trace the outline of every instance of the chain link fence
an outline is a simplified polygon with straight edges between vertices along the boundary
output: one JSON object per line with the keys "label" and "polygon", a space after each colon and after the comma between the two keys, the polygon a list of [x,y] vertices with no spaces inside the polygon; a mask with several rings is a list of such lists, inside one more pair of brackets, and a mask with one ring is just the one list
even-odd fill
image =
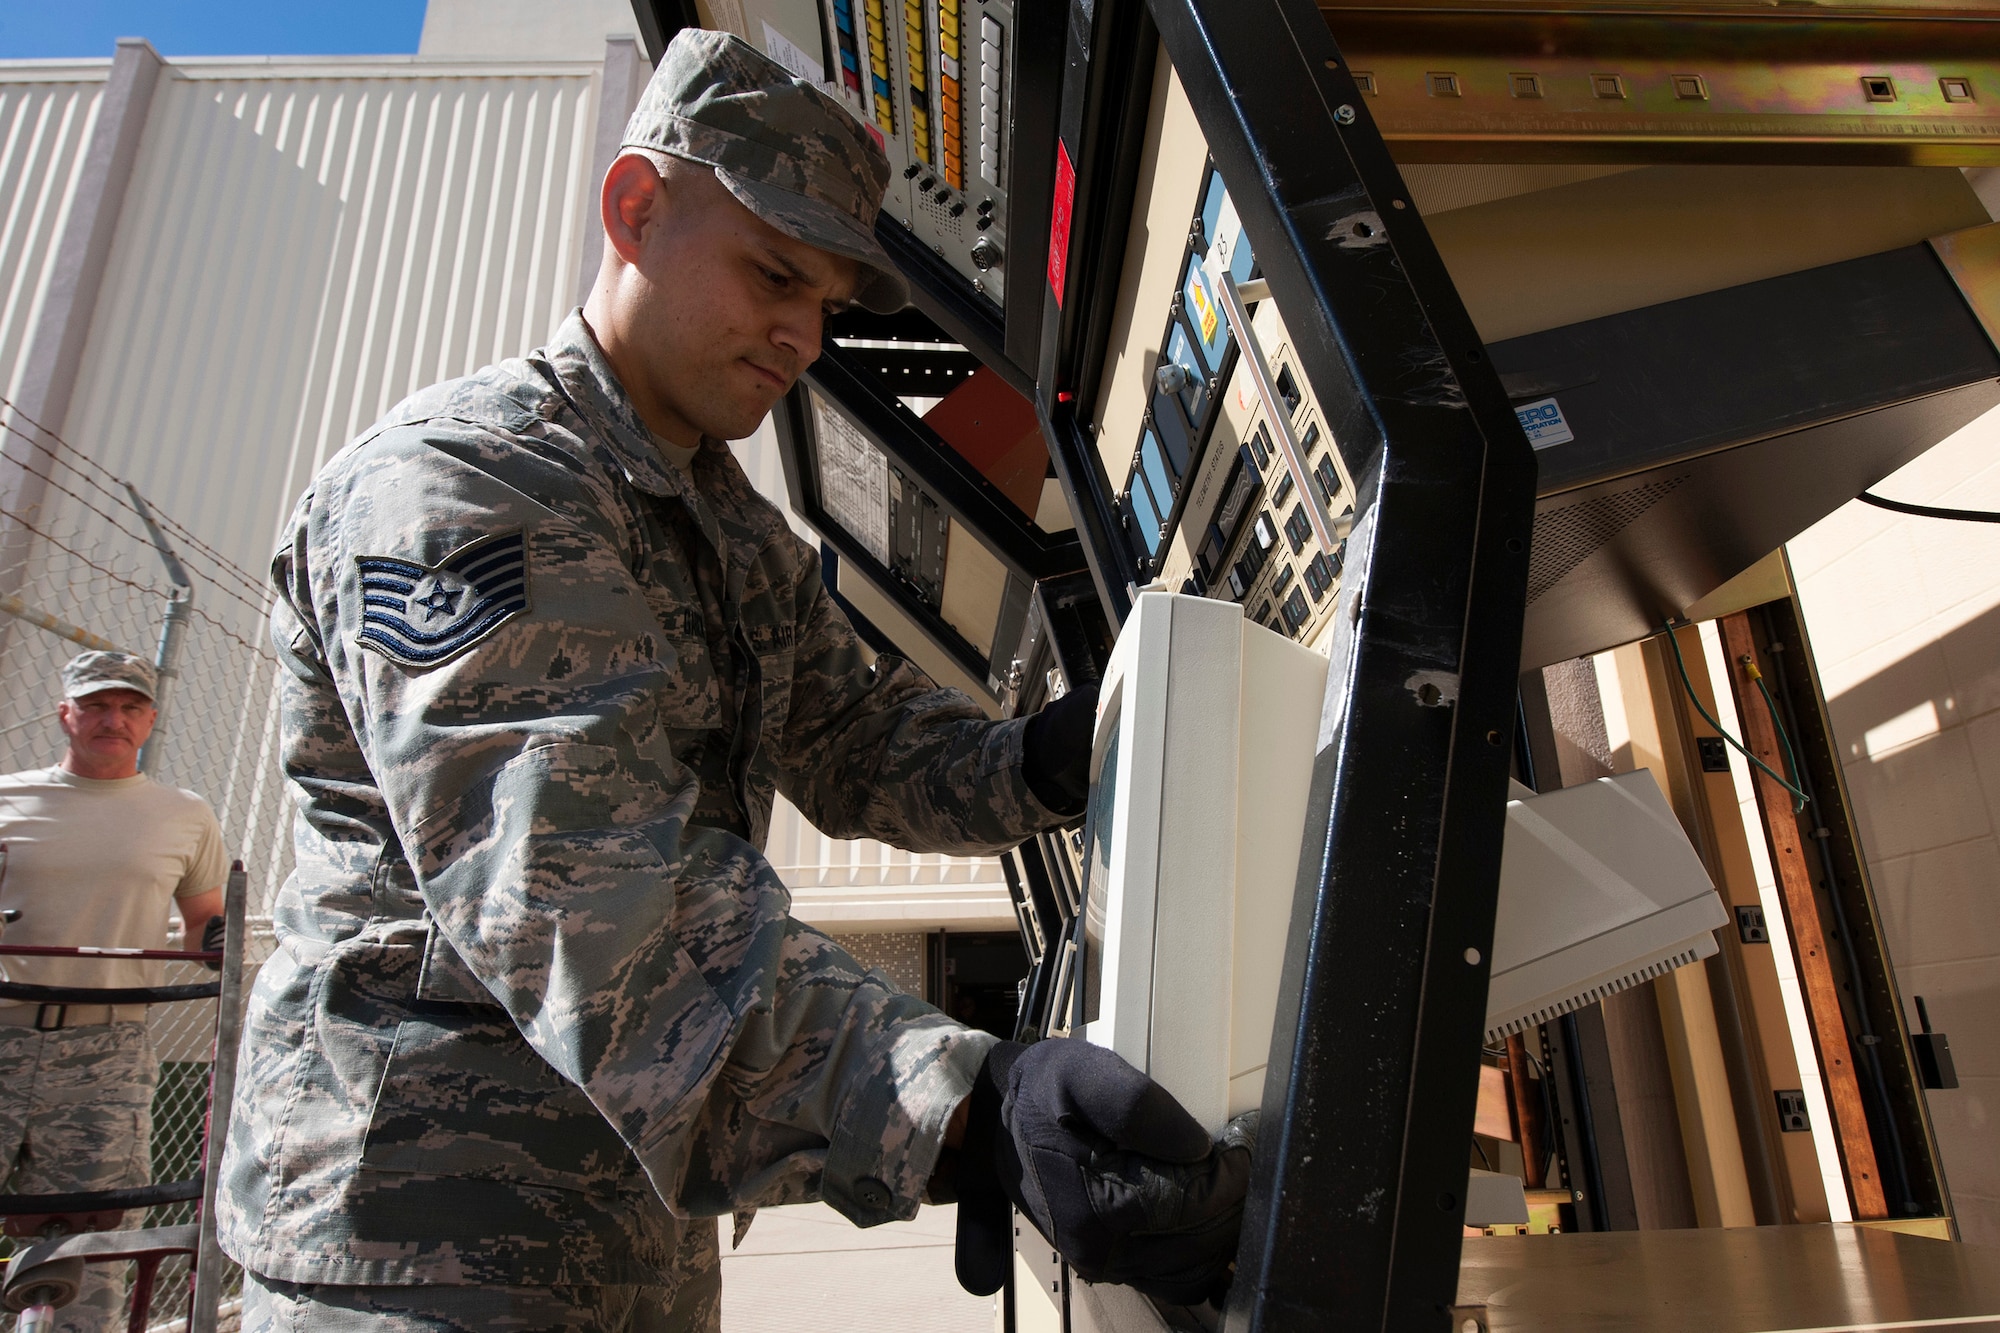
{"label": "chain link fence", "polygon": [[[84,649],[113,647],[163,663],[160,721],[145,762],[153,778],[200,794],[215,808],[230,855],[244,861],[249,876],[249,964],[253,968],[271,948],[267,905],[292,866],[287,804],[276,761],[275,658],[263,640],[268,594],[264,580],[125,486],[123,482],[0,395],[0,613],[0,773],[52,766],[66,747],[56,716],[62,664]],[[216,1015],[214,1000],[153,1006],[149,1021],[161,1072],[153,1110],[152,1178],[163,1183],[198,1176]],[[185,1328],[188,1298],[187,1263],[177,1258],[161,1268],[152,1311],[155,1328]],[[194,1202],[149,1210],[133,1224],[170,1225],[195,1220]],[[198,964],[168,964],[168,985],[209,980]],[[225,1308],[240,1288],[240,1274],[230,1273]],[[180,628],[162,643],[170,606]]]}

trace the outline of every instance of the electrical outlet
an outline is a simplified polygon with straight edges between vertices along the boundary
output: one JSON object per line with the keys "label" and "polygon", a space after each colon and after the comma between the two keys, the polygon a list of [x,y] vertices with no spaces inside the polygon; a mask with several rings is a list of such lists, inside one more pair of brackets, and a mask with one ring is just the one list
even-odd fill
{"label": "electrical outlet", "polygon": [[1745,944],[1770,944],[1770,936],[1763,908],[1759,905],[1739,905],[1734,908],[1740,941]]}
{"label": "electrical outlet", "polygon": [[1775,1094],[1782,1132],[1810,1132],[1810,1125],[1803,1090],[1777,1090]]}
{"label": "electrical outlet", "polygon": [[1697,737],[1696,742],[1702,772],[1709,773],[1729,773],[1729,765],[1726,744],[1722,737]]}

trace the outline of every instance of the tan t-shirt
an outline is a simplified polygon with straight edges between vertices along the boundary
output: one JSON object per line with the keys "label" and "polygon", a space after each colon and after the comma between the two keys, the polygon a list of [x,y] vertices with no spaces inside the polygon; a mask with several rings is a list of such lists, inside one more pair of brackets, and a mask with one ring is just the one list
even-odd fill
{"label": "tan t-shirt", "polygon": [[[164,949],[167,935],[170,899],[196,896],[223,886],[228,868],[220,827],[208,802],[193,793],[158,783],[143,775],[110,781],[85,778],[57,767],[0,776],[0,841],[8,848],[5,875],[0,884],[0,907],[21,910],[21,920],[5,928],[4,943]],[[156,960],[96,960],[0,956],[8,977],[15,982],[58,986],[130,987],[163,985],[165,964]]]}

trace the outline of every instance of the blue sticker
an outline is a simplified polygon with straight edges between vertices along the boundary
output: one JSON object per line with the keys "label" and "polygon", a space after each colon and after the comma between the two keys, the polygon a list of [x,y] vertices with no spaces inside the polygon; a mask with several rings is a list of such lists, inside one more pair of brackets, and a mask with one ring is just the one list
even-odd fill
{"label": "blue sticker", "polygon": [[402,665],[419,668],[434,667],[462,653],[528,607],[525,533],[519,529],[477,540],[454,552],[434,567],[395,558],[366,556],[355,558],[363,596],[362,624],[356,642]]}
{"label": "blue sticker", "polygon": [[1532,447],[1539,449],[1570,442],[1575,438],[1567,423],[1555,398],[1551,397],[1515,407],[1517,417]]}

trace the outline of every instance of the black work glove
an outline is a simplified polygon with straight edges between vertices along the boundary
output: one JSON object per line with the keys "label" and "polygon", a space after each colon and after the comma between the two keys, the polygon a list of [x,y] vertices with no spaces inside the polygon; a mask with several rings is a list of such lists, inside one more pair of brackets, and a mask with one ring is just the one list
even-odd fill
{"label": "black work glove", "polygon": [[1025,730],[1023,766],[1025,780],[1036,798],[1057,814],[1071,816],[1083,813],[1088,796],[1090,764],[1099,686],[1094,680],[1073,690],[1034,713]]}
{"label": "black work glove", "polygon": [[959,1203],[955,1257],[958,1280],[973,1295],[989,1295],[1003,1284],[1011,1264],[1010,1203],[1019,1209],[1085,1281],[1122,1283],[1167,1302],[1190,1305],[1218,1298],[1227,1290],[1250,1173],[1255,1114],[1233,1121],[1216,1141],[1159,1085],[1109,1050],[1079,1039],[1051,1039],[1028,1046],[1003,1041],[991,1051],[975,1083],[953,1183]]}
{"label": "black work glove", "polygon": [[[226,921],[224,916],[218,915],[209,918],[203,928],[201,938],[201,951],[220,953],[224,948]],[[217,972],[221,970],[221,961],[207,961],[203,964],[208,970]]]}

